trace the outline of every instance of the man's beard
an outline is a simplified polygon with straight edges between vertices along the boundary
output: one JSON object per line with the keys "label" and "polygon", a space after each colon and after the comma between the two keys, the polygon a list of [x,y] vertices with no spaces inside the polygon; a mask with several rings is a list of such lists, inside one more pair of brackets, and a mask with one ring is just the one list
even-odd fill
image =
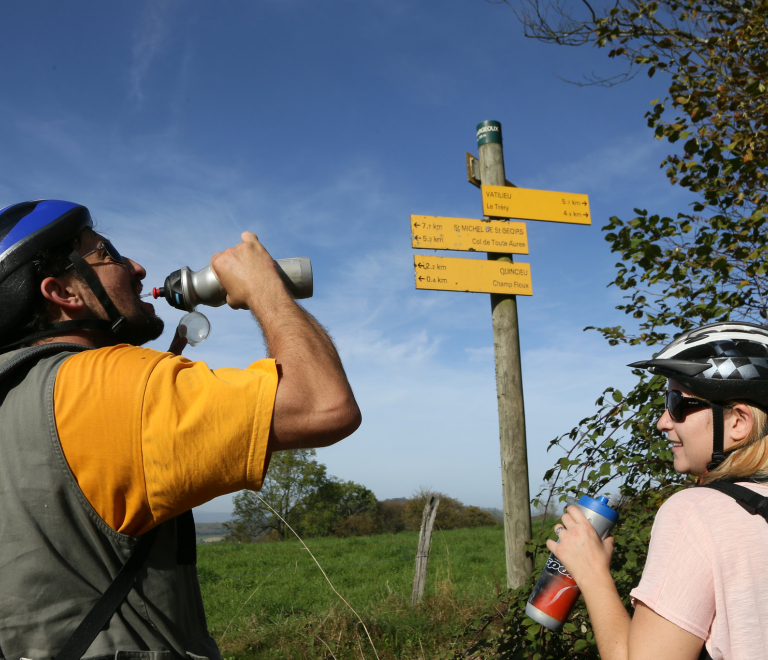
{"label": "man's beard", "polygon": [[152,311],[145,307],[146,306],[137,298],[131,302],[129,310],[118,309],[124,319],[117,332],[96,332],[94,338],[96,345],[102,347],[124,343],[139,346],[158,338],[164,330],[164,321]]}
{"label": "man's beard", "polygon": [[125,315],[125,320],[122,326],[115,335],[116,339],[121,343],[126,343],[138,346],[158,338],[162,333],[164,329],[164,321],[152,312],[142,307],[139,302],[139,308],[131,311],[132,313]]}

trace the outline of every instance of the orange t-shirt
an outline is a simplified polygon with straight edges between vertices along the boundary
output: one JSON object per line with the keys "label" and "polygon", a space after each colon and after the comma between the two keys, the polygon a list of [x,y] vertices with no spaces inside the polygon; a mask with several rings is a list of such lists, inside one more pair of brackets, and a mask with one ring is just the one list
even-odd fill
{"label": "orange t-shirt", "polygon": [[115,531],[136,537],[161,523],[215,497],[245,489],[260,489],[269,461],[267,446],[277,385],[275,360],[259,360],[245,369],[209,369],[207,364],[145,348],[120,345],[78,353],[64,361],[57,375],[54,393],[55,420],[64,454],[82,492],[101,518]]}

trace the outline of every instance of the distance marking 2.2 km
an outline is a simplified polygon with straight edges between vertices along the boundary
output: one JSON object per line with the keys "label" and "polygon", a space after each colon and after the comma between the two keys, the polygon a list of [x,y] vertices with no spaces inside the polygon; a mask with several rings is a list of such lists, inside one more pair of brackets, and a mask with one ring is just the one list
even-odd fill
{"label": "distance marking 2.2 km", "polygon": [[521,295],[532,295],[530,264],[487,260],[429,256],[425,255],[414,255],[415,284],[417,289],[487,293],[497,293]]}

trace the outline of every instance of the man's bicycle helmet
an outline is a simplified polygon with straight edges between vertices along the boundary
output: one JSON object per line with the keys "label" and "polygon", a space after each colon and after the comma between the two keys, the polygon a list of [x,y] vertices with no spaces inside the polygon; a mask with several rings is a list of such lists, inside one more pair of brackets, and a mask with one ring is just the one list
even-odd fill
{"label": "man's bicycle helmet", "polygon": [[681,334],[652,359],[633,363],[627,366],[643,369],[675,380],[696,395],[712,403],[714,436],[712,461],[707,468],[711,470],[724,461],[729,452],[725,452],[723,446],[723,403],[733,399],[748,402],[768,412],[768,328],[747,322],[722,322],[705,326]]}
{"label": "man's bicycle helmet", "polygon": [[85,281],[106,311],[110,321],[96,319],[75,320],[52,324],[52,328],[22,337],[22,325],[33,311],[37,294],[36,270],[33,261],[37,253],[74,238],[83,230],[94,226],[87,207],[70,202],[58,200],[38,200],[16,204],[0,209],[0,326],[0,351],[8,350],[28,342],[45,337],[76,330],[91,329],[118,333],[125,322],[88,263],[74,249],[68,256],[68,260]]}

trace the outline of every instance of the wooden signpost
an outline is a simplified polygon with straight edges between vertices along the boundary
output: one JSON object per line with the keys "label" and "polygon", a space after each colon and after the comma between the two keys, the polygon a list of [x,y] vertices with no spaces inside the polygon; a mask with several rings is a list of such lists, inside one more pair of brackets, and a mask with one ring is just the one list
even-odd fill
{"label": "wooden signpost", "polygon": [[529,254],[526,224],[493,218],[511,218],[588,225],[592,223],[588,195],[516,188],[505,179],[500,122],[486,121],[477,126],[478,159],[466,154],[467,175],[469,182],[481,188],[484,220],[411,215],[412,248],[487,252],[487,260],[416,255],[413,259],[416,289],[489,293],[491,300],[499,418],[507,575],[507,587],[515,588],[523,584],[533,568],[531,559],[525,555],[524,545],[531,537],[530,498],[528,480],[527,453],[516,295],[532,295],[531,273],[529,264],[512,262],[512,254]]}

